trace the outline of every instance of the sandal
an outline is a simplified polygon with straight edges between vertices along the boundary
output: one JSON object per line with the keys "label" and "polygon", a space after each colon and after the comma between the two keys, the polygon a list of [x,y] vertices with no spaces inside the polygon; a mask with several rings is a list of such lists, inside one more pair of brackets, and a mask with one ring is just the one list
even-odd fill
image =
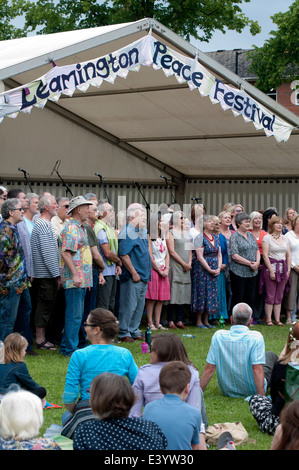
{"label": "sandal", "polygon": [[152,330],[157,330],[157,329],[154,324],[150,324],[152,325],[148,325],[148,329],[149,328]]}
{"label": "sandal", "polygon": [[278,321],[274,321],[274,324],[278,326],[284,326],[284,324],[282,322]]}
{"label": "sandal", "polygon": [[35,347],[38,349],[43,350],[47,350],[56,351],[56,347],[53,345],[47,345],[48,341],[46,340],[45,340],[41,343],[35,343]]}
{"label": "sandal", "polygon": [[273,325],[272,321],[269,321],[264,323],[268,326],[273,326]]}
{"label": "sandal", "polygon": [[163,327],[162,324],[158,324],[157,326],[156,324],[156,329],[164,330],[168,330],[168,328]]}

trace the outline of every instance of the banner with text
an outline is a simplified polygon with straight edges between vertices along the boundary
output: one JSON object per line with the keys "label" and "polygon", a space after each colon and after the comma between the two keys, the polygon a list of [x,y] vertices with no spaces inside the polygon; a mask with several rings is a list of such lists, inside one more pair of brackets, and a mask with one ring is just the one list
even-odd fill
{"label": "banner with text", "polygon": [[252,122],[257,130],[263,129],[267,136],[274,136],[278,142],[286,142],[290,137],[293,127],[252,98],[244,91],[228,86],[215,77],[194,58],[187,57],[169,48],[149,34],[143,38],[123,48],[99,58],[80,63],[64,66],[55,66],[41,77],[27,84],[0,94],[0,123],[5,117],[16,118],[20,112],[29,114],[33,107],[43,108],[49,100],[57,102],[62,94],[71,97],[76,89],[86,92],[89,86],[100,87],[104,80],[113,84],[117,77],[126,78],[130,71],[138,72],[141,66],[151,66],[155,69],[162,69],[167,77],[173,75],[179,83],[187,83],[191,90],[197,89],[202,96],[209,97],[212,103],[219,103],[224,110],[230,109],[235,116],[242,115],[246,122]]}

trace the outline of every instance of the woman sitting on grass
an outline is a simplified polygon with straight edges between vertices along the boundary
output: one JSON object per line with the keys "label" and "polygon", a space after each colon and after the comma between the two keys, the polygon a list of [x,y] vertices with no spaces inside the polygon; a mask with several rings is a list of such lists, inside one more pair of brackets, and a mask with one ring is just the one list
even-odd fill
{"label": "woman sitting on grass", "polygon": [[153,422],[138,418],[132,418],[128,417],[130,409],[134,402],[135,396],[131,386],[127,380],[118,375],[110,373],[103,373],[93,379],[90,389],[90,401],[93,415],[89,420],[79,424],[75,432],[73,442],[74,450],[165,450],[167,446],[167,441],[165,436],[159,427]]}
{"label": "woman sitting on grass", "polygon": [[59,445],[52,439],[48,438],[36,437],[38,434],[43,423],[43,413],[42,402],[38,396],[30,392],[23,390],[9,392],[5,395],[0,405],[0,447],[4,450],[60,450]]}
{"label": "woman sitting on grass", "polygon": [[72,355],[68,366],[63,397],[64,404],[68,411],[62,417],[63,429],[61,434],[71,439],[77,424],[83,420],[89,419],[92,414],[89,401],[89,390],[91,382],[96,376],[104,372],[109,372],[123,376],[127,376],[132,385],[138,372],[138,368],[131,353],[128,349],[114,345],[113,341],[118,334],[119,327],[115,317],[111,312],[100,308],[97,308],[89,313],[87,320],[84,324],[88,340],[91,344],[85,348],[75,351]]}
{"label": "woman sitting on grass", "polygon": [[150,363],[141,367],[133,384],[133,389],[137,398],[130,412],[130,416],[141,417],[143,407],[147,404],[162,397],[163,395],[160,389],[159,378],[160,371],[165,364],[171,361],[182,361],[188,366],[191,372],[190,390],[186,401],[189,405],[193,406],[201,411],[202,419],[205,425],[201,429],[203,448],[205,448],[205,428],[208,424],[206,414],[203,396],[200,386],[199,378],[199,374],[197,370],[191,363],[189,359],[184,345],[178,335],[171,333],[160,333],[152,337],[150,357]]}
{"label": "woman sitting on grass", "polygon": [[254,395],[250,398],[249,403],[250,410],[257,422],[260,430],[265,433],[274,434],[275,431],[280,421],[280,414],[285,404],[284,391],[286,372],[288,363],[292,361],[293,354],[299,349],[297,344],[292,344],[299,340],[299,322],[296,322],[289,330],[287,342],[278,360],[273,367],[270,384],[270,393],[271,397],[259,395]]}

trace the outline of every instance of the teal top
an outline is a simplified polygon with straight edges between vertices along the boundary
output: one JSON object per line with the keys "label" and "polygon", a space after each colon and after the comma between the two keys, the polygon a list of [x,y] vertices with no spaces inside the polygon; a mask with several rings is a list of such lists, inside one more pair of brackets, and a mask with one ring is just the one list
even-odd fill
{"label": "teal top", "polygon": [[93,378],[102,373],[108,372],[127,377],[132,385],[138,372],[138,368],[131,353],[128,349],[111,344],[107,345],[96,344],[85,347],[74,352],[71,357],[68,367],[65,383],[65,387],[63,395],[63,402],[68,404],[76,402],[78,399],[89,400],[89,388]]}

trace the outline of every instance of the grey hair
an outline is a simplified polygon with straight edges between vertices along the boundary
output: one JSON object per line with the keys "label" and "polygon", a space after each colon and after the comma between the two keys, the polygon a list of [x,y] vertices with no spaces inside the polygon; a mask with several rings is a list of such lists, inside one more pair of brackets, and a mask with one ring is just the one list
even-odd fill
{"label": "grey hair", "polygon": [[84,198],[88,200],[91,198],[97,198],[96,194],[92,193],[89,193],[85,194]]}
{"label": "grey hair", "polygon": [[262,215],[261,213],[257,211],[253,211],[252,213],[251,211],[250,218],[250,229],[253,229],[253,221],[256,217],[260,217],[262,220]]}
{"label": "grey hair", "polygon": [[39,199],[38,207],[41,214],[44,212],[46,206],[52,205],[51,204],[51,196],[47,195],[43,196]]}
{"label": "grey hair", "polygon": [[69,203],[69,198],[67,197],[58,197],[56,200],[56,201],[59,206],[60,202],[63,202],[68,201]]}
{"label": "grey hair", "polygon": [[146,210],[145,209],[143,205],[139,203],[133,203],[128,206],[126,214],[127,215],[127,219],[129,219],[136,216],[135,215],[137,210],[142,211]]}
{"label": "grey hair", "polygon": [[101,199],[98,204],[97,208],[99,212],[99,216],[102,217],[104,212],[105,212],[105,204],[109,204],[109,203],[108,199]]}
{"label": "grey hair", "polygon": [[34,193],[28,193],[27,192],[26,197],[28,200],[28,205],[30,205],[30,204],[32,200],[32,199],[36,198],[39,199],[39,198],[38,194]]}
{"label": "grey hair", "polygon": [[235,222],[237,226],[238,228],[240,224],[245,220],[250,220],[250,216],[247,213],[243,212],[239,212],[241,213],[237,213],[235,217]]}
{"label": "grey hair", "polygon": [[21,205],[19,199],[15,198],[11,198],[4,201],[4,202],[1,209],[1,214],[4,220],[8,219],[10,217],[10,213],[9,212],[15,209],[17,204]]}
{"label": "grey hair", "polygon": [[243,325],[247,326],[249,323],[253,312],[251,307],[248,304],[244,303],[238,303],[233,307],[232,311],[232,315],[234,323],[234,324]]}

